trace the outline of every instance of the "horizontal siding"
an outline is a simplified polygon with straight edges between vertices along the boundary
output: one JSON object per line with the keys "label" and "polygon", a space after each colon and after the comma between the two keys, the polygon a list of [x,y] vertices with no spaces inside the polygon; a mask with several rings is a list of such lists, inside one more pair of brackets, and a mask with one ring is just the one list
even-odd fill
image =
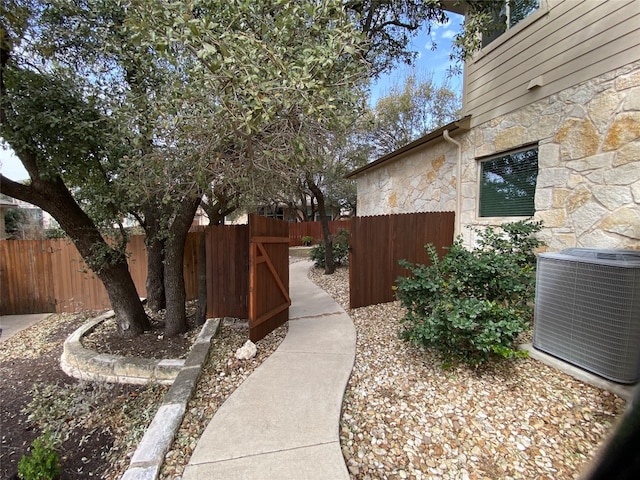
{"label": "horizontal siding", "polygon": [[[501,44],[480,53],[477,58],[466,66],[465,114],[472,114],[472,125],[477,125],[491,119],[640,59],[640,2],[633,0],[606,2],[566,0],[551,2],[550,10],[519,30],[514,29],[514,33]],[[530,81],[540,75],[544,75],[544,86],[528,91],[527,87]]]}
{"label": "horizontal siding", "polygon": [[[569,28],[565,28],[558,17],[534,32],[526,31],[522,35],[514,37],[508,44],[510,57],[506,58],[502,55],[488,59],[482,69],[489,73],[469,83],[471,97],[469,107],[475,110],[495,97],[495,89],[505,92],[514,91],[517,95],[517,87],[524,86],[522,92],[526,93],[526,88],[530,80],[543,73],[547,82],[560,78],[557,69],[566,66],[568,58],[572,66],[569,75],[582,65],[592,64],[600,60],[605,49],[598,49],[594,53],[600,52],[600,56],[588,56],[594,50],[593,45],[607,44],[614,41],[638,28],[638,18],[627,18],[621,23],[614,3],[610,1],[607,5],[611,11],[606,13],[600,9],[593,9],[580,17],[582,28],[577,31]],[[605,52],[609,54],[617,50],[608,47]],[[518,41],[521,37],[526,41]]]}
{"label": "horizontal siding", "polygon": [[[527,19],[522,22],[523,28],[519,25],[508,31],[476,55],[476,59],[467,65],[469,92],[474,99],[486,91],[485,85],[491,84],[493,88],[502,86],[511,79],[526,72],[537,70],[546,57],[546,51],[552,44],[565,44],[567,37],[574,33],[573,29],[565,28],[567,18],[573,16],[581,16],[584,20],[590,12],[578,11],[579,2],[562,2],[549,11],[541,10],[539,14],[535,14],[530,17],[539,17],[534,21]],[[594,2],[586,5],[592,9],[597,6]],[[539,54],[545,51],[545,55]]]}

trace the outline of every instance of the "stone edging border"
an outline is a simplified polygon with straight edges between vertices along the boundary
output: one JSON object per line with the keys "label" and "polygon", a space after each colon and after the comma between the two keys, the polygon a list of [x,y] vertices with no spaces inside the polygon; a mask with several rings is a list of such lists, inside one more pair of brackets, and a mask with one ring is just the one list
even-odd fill
{"label": "stone edging border", "polygon": [[169,450],[182,421],[188,402],[192,395],[200,375],[202,367],[208,356],[212,338],[217,334],[221,322],[220,318],[207,319],[185,360],[155,360],[99,354],[83,347],[80,340],[100,323],[114,316],[113,310],[87,322],[66,339],[60,363],[64,372],[73,377],[87,380],[144,384],[154,381],[171,386],[133,455],[130,466],[120,480],[153,480],[157,479],[166,454]]}
{"label": "stone edging border", "polygon": [[110,311],[87,322],[79,328],[65,340],[60,364],[63,371],[69,376],[83,380],[114,383],[145,384],[152,382],[168,385],[172,384],[185,363],[185,359],[161,359],[161,360],[121,356],[109,354],[101,354],[83,347],[81,341],[82,337],[88,334],[104,321],[114,317],[114,312]]}
{"label": "stone edging border", "polygon": [[158,476],[166,454],[171,446],[182,421],[188,402],[192,395],[209,352],[211,341],[218,331],[222,319],[217,318],[206,321],[187,358],[145,433],[132,458],[129,468],[121,478],[121,480],[155,480]]}

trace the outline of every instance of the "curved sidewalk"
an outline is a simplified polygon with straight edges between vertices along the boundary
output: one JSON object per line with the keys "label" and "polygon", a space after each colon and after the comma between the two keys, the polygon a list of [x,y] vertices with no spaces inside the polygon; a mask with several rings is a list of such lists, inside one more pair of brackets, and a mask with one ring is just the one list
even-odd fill
{"label": "curved sidewalk", "polygon": [[349,316],[332,298],[307,278],[307,271],[313,263],[307,261],[290,264],[290,292],[292,300],[288,334],[277,350],[254,372],[249,376],[218,410],[200,439],[183,475],[183,480],[209,479],[260,480],[279,479],[336,480],[349,478],[339,443],[339,422],[343,395],[354,363],[356,339],[355,329]]}

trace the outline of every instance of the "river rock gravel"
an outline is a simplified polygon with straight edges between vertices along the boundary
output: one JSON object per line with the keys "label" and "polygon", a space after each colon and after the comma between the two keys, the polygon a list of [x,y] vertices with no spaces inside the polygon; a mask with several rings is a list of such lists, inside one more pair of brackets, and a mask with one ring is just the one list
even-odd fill
{"label": "river rock gravel", "polygon": [[405,310],[396,302],[348,310],[348,269],[340,268],[335,275],[323,275],[319,269],[310,270],[310,278],[335,298],[350,314],[357,330],[357,347],[355,364],[344,398],[340,428],[341,447],[352,479],[536,479],[553,480],[574,479],[589,461],[625,407],[625,401],[613,394],[585,384],[530,358],[509,360],[477,370],[458,365],[444,370],[434,353],[420,349],[397,337]]}

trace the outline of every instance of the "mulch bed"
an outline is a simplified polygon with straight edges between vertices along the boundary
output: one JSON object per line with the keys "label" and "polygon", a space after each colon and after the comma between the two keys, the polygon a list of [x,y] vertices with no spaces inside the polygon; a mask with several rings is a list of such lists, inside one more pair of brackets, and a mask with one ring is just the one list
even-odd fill
{"label": "mulch bed", "polygon": [[[85,479],[89,477],[99,478],[106,473],[109,457],[128,447],[122,440],[130,422],[140,415],[149,416],[148,407],[164,394],[167,388],[158,386],[113,385],[103,386],[79,382],[67,376],[61,369],[59,363],[64,340],[76,329],[89,318],[89,314],[75,315],[53,315],[0,344],[0,397],[3,401],[0,416],[1,445],[0,454],[0,479],[17,479],[18,463],[34,439],[42,433],[42,422],[30,420],[27,407],[34,398],[34,386],[42,390],[46,385],[55,386],[56,395],[73,394],[77,402],[71,405],[74,412],[85,412],[60,419],[57,424],[66,431],[66,437],[60,449],[62,473],[61,479]],[[118,336],[115,328],[106,327],[92,337],[105,351],[122,354],[138,352],[153,355],[168,355],[163,358],[179,358],[185,356],[191,344],[189,338],[194,338],[199,330],[194,327],[191,336],[178,337],[175,341],[161,341],[161,332],[157,329],[132,341]],[[97,421],[92,415],[110,418],[110,422]],[[162,323],[155,321],[156,328],[160,328]],[[143,430],[134,434],[139,438]],[[52,409],[52,418],[57,413]]]}

